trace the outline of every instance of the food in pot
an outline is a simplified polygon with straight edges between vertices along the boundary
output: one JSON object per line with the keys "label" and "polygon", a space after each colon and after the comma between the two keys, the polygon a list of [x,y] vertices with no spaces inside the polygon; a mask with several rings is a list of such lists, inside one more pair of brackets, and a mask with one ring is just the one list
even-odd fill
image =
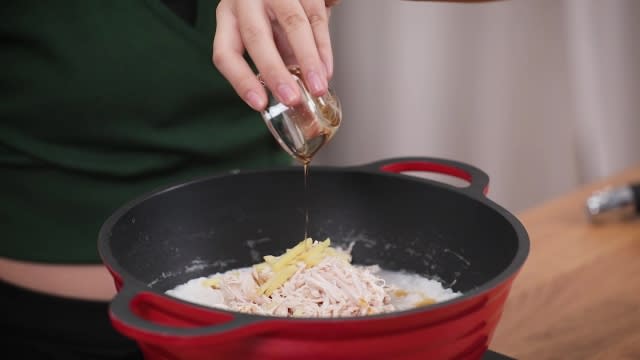
{"label": "food in pot", "polygon": [[331,247],[330,239],[320,242],[308,238],[279,256],[265,256],[264,261],[251,267],[241,268],[194,279],[167,291],[168,295],[206,306],[254,314],[290,317],[330,317],[359,316],[384,313],[428,305],[454,298],[463,294],[444,287],[440,282],[415,274],[383,270],[378,266],[355,265],[351,263],[351,246],[346,249]]}

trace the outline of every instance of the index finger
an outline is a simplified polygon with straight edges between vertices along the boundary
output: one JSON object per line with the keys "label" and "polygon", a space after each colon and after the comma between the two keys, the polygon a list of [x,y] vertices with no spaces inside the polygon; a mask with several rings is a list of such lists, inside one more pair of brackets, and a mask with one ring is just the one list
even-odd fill
{"label": "index finger", "polygon": [[231,9],[219,6],[216,10],[216,29],[213,42],[213,51],[212,58],[213,62],[220,72],[230,83],[238,95],[255,110],[259,111],[263,110],[267,103],[267,98],[264,89],[243,56],[244,48],[239,33],[237,21]]}

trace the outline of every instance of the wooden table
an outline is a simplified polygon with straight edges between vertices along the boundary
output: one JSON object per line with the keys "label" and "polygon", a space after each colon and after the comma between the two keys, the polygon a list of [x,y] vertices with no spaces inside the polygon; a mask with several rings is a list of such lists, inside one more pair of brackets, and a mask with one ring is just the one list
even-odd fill
{"label": "wooden table", "polygon": [[583,187],[518,215],[531,237],[531,251],[526,263],[515,281],[491,346],[493,350],[518,359],[581,359],[605,359],[609,360],[640,359],[640,220],[593,225],[588,222],[584,213],[584,202],[592,192],[608,185],[619,185],[640,180],[640,164],[614,176]]}

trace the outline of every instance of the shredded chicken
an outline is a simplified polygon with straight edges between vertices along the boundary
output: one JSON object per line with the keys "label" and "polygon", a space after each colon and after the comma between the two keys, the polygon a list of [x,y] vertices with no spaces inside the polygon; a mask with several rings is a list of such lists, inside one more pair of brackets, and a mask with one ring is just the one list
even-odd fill
{"label": "shredded chicken", "polygon": [[224,300],[224,308],[231,310],[255,314],[281,316],[324,317],[356,316],[382,313],[392,311],[394,307],[391,303],[391,292],[397,290],[387,285],[383,279],[374,274],[380,269],[376,266],[355,266],[351,264],[350,248],[345,250],[330,248],[328,239],[324,242],[313,242],[309,238],[279,257],[266,256],[264,263],[248,268],[229,271],[211,278],[210,286],[220,291]]}

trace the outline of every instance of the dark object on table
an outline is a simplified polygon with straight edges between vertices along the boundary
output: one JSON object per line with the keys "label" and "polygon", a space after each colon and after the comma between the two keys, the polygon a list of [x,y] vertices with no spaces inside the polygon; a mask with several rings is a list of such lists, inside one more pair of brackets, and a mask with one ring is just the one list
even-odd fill
{"label": "dark object on table", "polygon": [[516,359],[499,353],[489,350],[483,355],[482,360],[516,360]]}
{"label": "dark object on table", "polygon": [[640,215],[640,183],[623,186],[606,188],[592,194],[586,201],[586,211],[588,219],[594,223],[604,222],[608,220],[626,220]]}

